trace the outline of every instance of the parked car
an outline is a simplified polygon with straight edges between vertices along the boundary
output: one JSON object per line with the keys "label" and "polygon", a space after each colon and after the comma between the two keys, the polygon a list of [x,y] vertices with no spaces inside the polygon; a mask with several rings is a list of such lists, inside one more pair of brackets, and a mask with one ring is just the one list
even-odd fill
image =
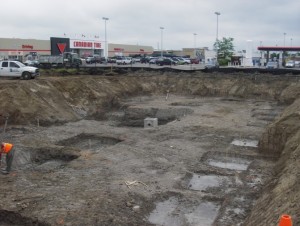
{"label": "parked car", "polygon": [[37,67],[39,66],[39,61],[37,60],[26,60],[24,63],[24,65],[28,66]]}
{"label": "parked car", "polygon": [[111,57],[113,58],[108,58],[107,61],[109,63],[116,63],[116,58]]}
{"label": "parked car", "polygon": [[204,68],[206,69],[219,68],[219,65],[217,61],[212,60],[207,62],[206,61]]}
{"label": "parked car", "polygon": [[132,58],[128,57],[119,57],[121,58],[117,58],[116,62],[118,65],[123,64],[123,65],[128,64],[132,64],[133,62],[132,63]]}
{"label": "parked car", "polygon": [[266,64],[266,68],[269,69],[275,69],[279,68],[279,66],[278,62],[274,61],[270,61]]}
{"label": "parked car", "polygon": [[158,58],[152,58],[149,60],[149,64],[156,64],[156,62]]}
{"label": "parked car", "polygon": [[183,65],[188,63],[181,58],[176,58],[178,57],[172,59],[177,62],[175,63],[178,65]]}
{"label": "parked car", "polygon": [[176,65],[176,62],[169,58],[161,58],[157,60],[156,63],[156,64],[160,66],[169,65]]}
{"label": "parked car", "polygon": [[141,62],[141,58],[136,57],[131,59],[136,63],[140,63]]}
{"label": "parked car", "polygon": [[182,58],[187,64],[191,64],[191,60],[188,58]]}
{"label": "parked car", "polygon": [[89,64],[95,63],[96,62],[94,57],[87,57],[86,59],[86,63]]}
{"label": "parked car", "polygon": [[199,64],[200,60],[196,58],[191,58],[193,59],[190,59],[191,64]]}
{"label": "parked car", "polygon": [[149,57],[143,57],[140,59],[140,63],[149,63],[150,59]]}
{"label": "parked car", "polygon": [[178,57],[177,59],[179,60],[178,64],[191,64],[191,60],[187,58]]}
{"label": "parked car", "polygon": [[104,61],[105,63],[105,58],[104,58],[97,54],[94,54],[93,57],[95,62],[98,63],[102,63]]}
{"label": "parked car", "polygon": [[291,60],[290,60],[286,62],[285,67],[288,68],[294,68],[295,66],[295,62]]}

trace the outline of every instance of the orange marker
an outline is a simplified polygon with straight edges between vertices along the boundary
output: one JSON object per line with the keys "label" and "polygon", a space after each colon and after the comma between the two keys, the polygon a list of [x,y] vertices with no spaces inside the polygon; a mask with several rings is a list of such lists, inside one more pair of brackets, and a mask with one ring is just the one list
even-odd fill
{"label": "orange marker", "polygon": [[292,226],[292,220],[291,216],[287,215],[282,215],[279,222],[279,226]]}

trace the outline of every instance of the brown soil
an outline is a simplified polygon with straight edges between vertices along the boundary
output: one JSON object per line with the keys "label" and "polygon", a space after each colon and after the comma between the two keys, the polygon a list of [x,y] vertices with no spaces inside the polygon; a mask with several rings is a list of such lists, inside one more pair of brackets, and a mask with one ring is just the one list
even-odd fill
{"label": "brown soil", "polygon": [[[119,76],[43,76],[31,81],[13,80],[1,80],[0,92],[1,110],[1,140],[14,143],[16,152],[12,172],[8,175],[0,175],[1,190],[0,197],[0,225],[187,225],[277,225],[281,214],[291,214],[294,225],[299,225],[300,203],[299,165],[300,115],[300,84],[297,77],[252,74],[212,74],[138,71]],[[238,146],[231,143],[235,140],[246,141],[259,141],[258,148],[250,146]],[[144,120],[146,118],[158,118],[159,127],[144,128]],[[218,181],[216,185],[205,187],[214,180]],[[244,170],[233,168],[246,166]]]}

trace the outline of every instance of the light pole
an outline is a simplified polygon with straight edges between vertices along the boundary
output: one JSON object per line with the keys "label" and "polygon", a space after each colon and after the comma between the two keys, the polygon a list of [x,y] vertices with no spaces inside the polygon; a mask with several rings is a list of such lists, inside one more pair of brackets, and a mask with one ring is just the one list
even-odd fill
{"label": "light pole", "polygon": [[285,39],[286,33],[283,33],[284,37],[284,48],[285,46]]}
{"label": "light pole", "polygon": [[105,49],[104,56],[107,63],[108,51],[108,47],[107,38],[106,25],[106,21],[110,19],[106,17],[101,18],[104,20],[105,24]]}
{"label": "light pole", "polygon": [[215,12],[215,13],[217,16],[217,26],[216,37],[216,41],[218,41],[218,16],[222,15],[221,14],[220,12]]}
{"label": "light pole", "polygon": [[292,43],[293,39],[291,37],[290,41],[291,39],[291,45],[292,47]]}
{"label": "light pole", "polygon": [[218,52],[219,54],[218,49],[219,45],[218,44],[218,16],[222,15],[221,14],[220,12],[215,12],[215,13],[217,16],[217,24],[216,39],[216,48],[217,46],[216,53],[216,62],[218,62]]}
{"label": "light pole", "polygon": [[194,55],[196,59],[196,39],[197,33],[193,33],[194,37]]}
{"label": "light pole", "polygon": [[163,57],[163,33],[164,27],[160,27],[161,31],[161,57]]}

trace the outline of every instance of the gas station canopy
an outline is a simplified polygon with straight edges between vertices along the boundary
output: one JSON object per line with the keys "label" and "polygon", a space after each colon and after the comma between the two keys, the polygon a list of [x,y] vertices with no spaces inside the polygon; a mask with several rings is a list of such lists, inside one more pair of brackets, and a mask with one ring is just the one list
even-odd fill
{"label": "gas station canopy", "polygon": [[272,46],[261,46],[257,47],[258,50],[265,51],[297,51],[295,52],[300,51],[300,47],[290,47],[292,46],[288,47]]}

